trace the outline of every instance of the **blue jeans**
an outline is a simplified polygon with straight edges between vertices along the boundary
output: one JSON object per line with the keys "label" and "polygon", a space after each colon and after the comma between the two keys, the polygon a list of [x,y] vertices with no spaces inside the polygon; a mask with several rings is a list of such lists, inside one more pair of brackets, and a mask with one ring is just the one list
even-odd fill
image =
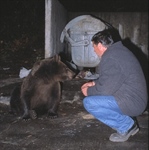
{"label": "blue jeans", "polygon": [[97,119],[100,121],[113,129],[114,129],[118,132],[122,134],[123,133],[127,132],[133,125],[134,124],[134,120],[130,117],[126,115],[123,114],[120,109],[114,97],[112,96],[88,96],[83,99],[83,104],[86,110],[91,114]]}

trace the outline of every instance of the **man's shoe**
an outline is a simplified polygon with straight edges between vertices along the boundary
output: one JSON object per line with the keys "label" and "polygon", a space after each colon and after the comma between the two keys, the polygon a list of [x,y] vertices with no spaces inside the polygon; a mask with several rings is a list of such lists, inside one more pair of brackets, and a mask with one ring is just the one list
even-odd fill
{"label": "man's shoe", "polygon": [[115,142],[123,142],[127,141],[129,137],[134,135],[139,131],[139,127],[137,126],[136,121],[133,126],[125,133],[124,134],[116,133],[111,134],[111,136],[109,138],[110,141]]}

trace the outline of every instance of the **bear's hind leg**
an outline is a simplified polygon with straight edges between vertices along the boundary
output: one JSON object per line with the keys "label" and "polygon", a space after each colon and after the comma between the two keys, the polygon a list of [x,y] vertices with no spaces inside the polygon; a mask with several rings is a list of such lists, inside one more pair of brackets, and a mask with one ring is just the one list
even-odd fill
{"label": "bear's hind leg", "polygon": [[9,113],[12,114],[17,115],[21,115],[22,113],[22,105],[21,101],[20,96],[21,85],[20,84],[16,86],[11,93],[10,102],[10,108]]}

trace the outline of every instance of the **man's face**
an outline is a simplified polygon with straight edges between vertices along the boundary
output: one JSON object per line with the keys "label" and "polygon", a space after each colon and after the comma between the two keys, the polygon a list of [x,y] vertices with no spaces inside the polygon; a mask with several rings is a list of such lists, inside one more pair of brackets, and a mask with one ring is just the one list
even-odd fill
{"label": "man's face", "polygon": [[108,48],[104,47],[101,43],[99,43],[97,45],[93,43],[94,52],[100,57],[101,57],[106,50]]}

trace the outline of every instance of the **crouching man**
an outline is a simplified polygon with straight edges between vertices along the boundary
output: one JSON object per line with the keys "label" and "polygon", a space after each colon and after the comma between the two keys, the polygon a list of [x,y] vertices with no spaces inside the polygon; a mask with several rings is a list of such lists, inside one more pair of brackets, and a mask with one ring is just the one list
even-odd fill
{"label": "crouching man", "polygon": [[116,130],[116,133],[111,134],[109,140],[115,142],[123,142],[128,140],[130,136],[134,135],[140,130],[135,119],[138,116],[143,113],[147,105],[147,88],[145,78],[140,64],[137,59],[130,50],[125,47],[122,43],[120,38],[117,38],[116,33],[111,29],[107,29],[97,33],[92,37],[92,41],[95,53],[102,59],[97,67],[99,78],[90,82],[84,84],[81,88],[82,93],[86,96],[83,100],[83,104],[86,110],[101,122],[115,130]]}

